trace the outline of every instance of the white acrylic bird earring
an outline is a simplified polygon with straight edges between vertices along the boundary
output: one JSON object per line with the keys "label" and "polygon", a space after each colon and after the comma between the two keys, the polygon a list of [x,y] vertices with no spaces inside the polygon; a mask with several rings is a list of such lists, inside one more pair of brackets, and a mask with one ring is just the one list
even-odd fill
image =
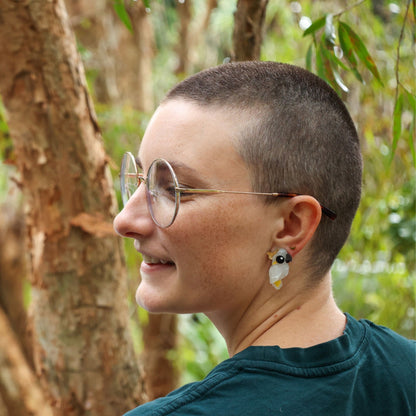
{"label": "white acrylic bird earring", "polygon": [[270,283],[275,289],[279,290],[282,286],[282,279],[288,275],[289,271],[289,267],[288,263],[292,261],[291,255],[284,249],[279,249],[272,252],[267,252],[269,259],[272,260],[272,264],[269,270],[269,279]]}

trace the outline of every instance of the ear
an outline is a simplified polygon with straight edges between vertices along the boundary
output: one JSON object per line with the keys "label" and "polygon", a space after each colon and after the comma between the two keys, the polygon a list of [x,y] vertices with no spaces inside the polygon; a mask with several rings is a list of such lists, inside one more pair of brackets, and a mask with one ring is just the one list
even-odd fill
{"label": "ear", "polygon": [[274,235],[273,247],[285,248],[293,256],[302,250],[305,246],[312,238],[320,222],[322,214],[321,206],[317,200],[311,196],[305,195],[301,195],[288,199],[285,203],[280,205],[278,226]]}

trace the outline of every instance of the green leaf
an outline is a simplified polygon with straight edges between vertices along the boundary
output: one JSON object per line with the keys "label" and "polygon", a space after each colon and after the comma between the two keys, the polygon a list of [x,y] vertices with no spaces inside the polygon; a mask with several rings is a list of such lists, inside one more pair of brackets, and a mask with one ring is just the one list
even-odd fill
{"label": "green leaf", "polygon": [[373,59],[370,55],[365,45],[361,39],[352,29],[352,28],[343,22],[339,21],[339,27],[342,27],[345,31],[351,43],[353,49],[361,61],[374,76],[379,83],[383,86],[383,83],[380,76],[376,65]]}
{"label": "green leaf", "polygon": [[415,142],[416,120],[416,99],[415,95],[414,95],[408,91],[406,91],[406,95],[409,103],[412,115],[412,120],[410,132],[409,137],[409,141],[410,149],[412,154],[413,162],[414,167],[416,167],[416,157]]}
{"label": "green leaf", "polygon": [[364,81],[362,77],[357,68],[358,63],[356,58],[354,52],[353,46],[348,35],[348,34],[342,24],[338,28],[338,33],[340,45],[344,56],[348,63],[351,71],[354,75],[358,81],[364,84]]}
{"label": "green leaf", "polygon": [[401,133],[401,120],[403,105],[403,94],[400,94],[397,99],[395,103],[393,114],[393,139],[389,163],[391,163],[393,159]]}
{"label": "green leaf", "polygon": [[308,35],[313,33],[321,28],[325,25],[326,20],[326,16],[323,16],[315,21],[304,31],[303,36],[304,37]]}
{"label": "green leaf", "polygon": [[312,54],[313,44],[312,42],[308,49],[306,55],[306,69],[310,71],[312,70]]}
{"label": "green leaf", "polygon": [[349,68],[336,56],[335,51],[334,49],[331,54],[332,58],[331,58],[334,62],[338,66],[347,71],[350,71],[350,68]]}
{"label": "green leaf", "polygon": [[120,19],[129,31],[132,32],[133,30],[131,21],[129,16],[126,10],[123,0],[114,0],[113,5],[115,11]]}
{"label": "green leaf", "polygon": [[356,68],[357,66],[357,61],[355,56],[354,53],[353,47],[347,32],[341,23],[340,22],[338,29],[338,34],[341,48],[342,48],[344,55],[346,59],[349,63],[352,68]]}
{"label": "green leaf", "polygon": [[364,81],[361,75],[358,71],[357,66],[357,60],[354,53],[354,49],[351,42],[347,32],[341,23],[338,27],[338,32],[339,42],[341,46],[342,51],[344,54],[345,58],[349,64],[352,72],[357,80],[364,84]]}
{"label": "green leaf", "polygon": [[349,88],[346,86],[337,70],[334,68],[332,68],[335,80],[337,84],[343,91],[348,93],[349,92]]}
{"label": "green leaf", "polygon": [[324,74],[322,78],[326,80],[334,89],[337,89],[337,84],[334,75],[331,63],[331,54],[329,50],[324,46],[324,36],[326,35],[323,35],[322,41],[319,46],[321,47],[319,48],[321,52],[323,63],[323,74]]}
{"label": "green leaf", "polygon": [[144,5],[146,9],[150,9],[150,0],[142,0]]}
{"label": "green leaf", "polygon": [[333,24],[333,15],[331,14],[327,14],[325,20],[325,39],[328,44],[335,45],[335,41],[336,37],[335,28]]}
{"label": "green leaf", "polygon": [[324,60],[322,50],[321,44],[320,46],[319,44],[316,50],[316,64],[318,76],[325,80],[326,80],[324,64]]}
{"label": "green leaf", "polygon": [[352,68],[351,71],[353,73],[357,80],[363,84],[365,84],[365,82],[362,77],[358,70],[356,68]]}
{"label": "green leaf", "polygon": [[414,119],[416,116],[416,96],[411,93],[410,92],[406,90],[406,94]]}
{"label": "green leaf", "polygon": [[412,2],[413,8],[412,6],[413,10],[413,15],[415,20],[416,18],[416,0],[413,0]]}
{"label": "green leaf", "polygon": [[328,58],[331,64],[332,71],[336,84],[345,92],[349,92],[349,88],[346,85],[342,79],[338,71],[338,66],[344,67],[342,66],[344,66],[334,54],[330,53],[328,53]]}

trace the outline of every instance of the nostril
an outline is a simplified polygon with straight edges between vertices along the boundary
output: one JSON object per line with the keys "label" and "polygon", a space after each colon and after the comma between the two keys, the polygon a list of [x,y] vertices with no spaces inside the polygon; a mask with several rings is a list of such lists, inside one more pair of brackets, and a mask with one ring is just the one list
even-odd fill
{"label": "nostril", "polygon": [[124,237],[133,238],[137,238],[137,234],[133,232],[128,232],[123,235]]}

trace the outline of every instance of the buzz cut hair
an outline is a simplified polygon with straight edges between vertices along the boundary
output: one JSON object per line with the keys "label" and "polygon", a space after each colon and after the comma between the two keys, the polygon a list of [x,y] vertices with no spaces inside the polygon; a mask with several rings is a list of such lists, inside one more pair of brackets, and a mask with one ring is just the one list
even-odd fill
{"label": "buzz cut hair", "polygon": [[[225,64],[202,71],[182,81],[170,91],[161,103],[179,98],[198,105],[247,114],[235,142],[236,149],[248,167],[251,177],[253,192],[282,192],[312,195],[324,206],[336,212],[337,216],[333,221],[324,214],[311,242],[309,253],[309,272],[312,283],[320,281],[330,268],[349,235],[352,222],[360,201],[362,178],[362,159],[359,140],[355,126],[344,104],[335,91],[323,80],[306,70],[293,65],[274,62],[251,61]],[[274,203],[279,198],[268,197],[266,203]]]}

